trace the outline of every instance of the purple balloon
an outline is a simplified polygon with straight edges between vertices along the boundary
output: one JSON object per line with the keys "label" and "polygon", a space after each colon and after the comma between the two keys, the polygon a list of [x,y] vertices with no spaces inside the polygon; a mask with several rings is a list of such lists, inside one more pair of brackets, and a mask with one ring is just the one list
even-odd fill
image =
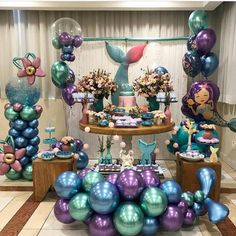
{"label": "purple balloon", "polygon": [[116,235],[116,231],[114,226],[113,223],[112,217],[105,215],[95,214],[92,218],[89,223],[89,232],[91,236],[114,236]]}
{"label": "purple balloon", "polygon": [[141,176],[143,180],[144,184],[144,187],[158,187],[160,185],[160,181],[159,176],[158,174],[151,170],[146,170],[141,172]]}
{"label": "purple balloon", "polygon": [[196,216],[196,215],[192,209],[187,209],[187,211],[184,217],[184,223],[185,225],[189,225],[190,226],[195,224]]}
{"label": "purple balloon", "polygon": [[79,140],[81,139],[76,139],[73,141],[75,141],[77,149],[77,151],[81,151],[83,149],[83,145],[84,145],[83,141]]}
{"label": "purple balloon", "polygon": [[169,205],[163,215],[161,215],[160,220],[160,222],[163,228],[168,231],[175,231],[179,230],[182,226],[183,225],[184,217],[182,211],[176,206],[170,205],[170,207]]}
{"label": "purple balloon", "polygon": [[188,209],[188,204],[183,198],[178,204],[178,208],[182,211],[183,215],[185,215]]}
{"label": "purple balloon", "polygon": [[72,94],[77,92],[77,88],[76,85],[72,84],[68,84],[67,87],[62,89],[62,96],[65,102],[70,106],[74,105],[75,103],[74,99],[72,95]]}
{"label": "purple balloon", "polygon": [[57,148],[61,150],[62,148],[63,143],[61,141],[57,141],[55,145],[54,143],[52,146],[52,148]]}
{"label": "purple balloon", "polygon": [[83,38],[79,35],[75,35],[77,36],[74,36],[73,43],[73,45],[77,48],[81,46],[83,42]]}
{"label": "purple balloon", "polygon": [[91,171],[91,169],[89,168],[85,168],[79,171],[77,171],[77,174],[82,180],[83,178],[87,173]]}
{"label": "purple balloon", "polygon": [[62,32],[59,36],[59,43],[62,45],[68,45],[72,44],[73,40],[72,36],[68,33],[66,32]]}
{"label": "purple balloon", "polygon": [[55,204],[54,208],[54,212],[55,216],[59,222],[60,221],[61,223],[68,224],[69,224],[75,221],[76,220],[72,218],[69,212],[69,200],[63,199],[59,199]]}
{"label": "purple balloon", "polygon": [[201,31],[197,34],[196,41],[197,47],[200,52],[206,55],[207,54],[209,53],[214,46],[216,41],[216,35],[214,31],[215,30],[209,29],[205,29]]}
{"label": "purple balloon", "polygon": [[106,179],[107,181],[115,185],[116,185],[117,179],[119,175],[116,173],[111,173],[113,174],[109,174]]}
{"label": "purple balloon", "polygon": [[122,197],[127,200],[132,200],[138,197],[139,195],[142,191],[144,187],[143,179],[142,178],[140,174],[136,171],[128,169],[126,169],[118,176],[116,184]]}

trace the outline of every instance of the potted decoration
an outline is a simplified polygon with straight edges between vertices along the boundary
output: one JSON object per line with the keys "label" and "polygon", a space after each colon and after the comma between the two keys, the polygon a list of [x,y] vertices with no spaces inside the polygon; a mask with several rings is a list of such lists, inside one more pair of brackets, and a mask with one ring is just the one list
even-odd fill
{"label": "potted decoration", "polygon": [[94,104],[94,109],[97,113],[103,110],[103,101],[104,97],[107,98],[111,95],[117,90],[117,86],[115,82],[111,79],[110,74],[103,70],[98,69],[97,71],[90,72],[89,75],[83,76],[83,77],[78,83],[77,88],[78,92],[87,93],[92,93],[95,99]]}
{"label": "potted decoration", "polygon": [[166,116],[165,115],[163,111],[159,110],[158,109],[155,113],[154,111],[154,124],[157,125],[162,125],[165,121]]}

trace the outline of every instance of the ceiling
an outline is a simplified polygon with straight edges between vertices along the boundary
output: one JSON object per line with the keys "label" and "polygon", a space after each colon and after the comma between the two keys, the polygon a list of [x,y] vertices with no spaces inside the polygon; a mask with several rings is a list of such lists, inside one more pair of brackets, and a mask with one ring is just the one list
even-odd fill
{"label": "ceiling", "polygon": [[90,10],[103,11],[157,11],[168,10],[172,11],[193,10],[200,9],[209,10],[213,10],[223,2],[221,1],[191,1],[187,0],[185,1],[170,1],[148,0],[100,0],[30,0],[0,0],[0,10],[11,10],[15,9],[28,10],[81,10],[89,11]]}

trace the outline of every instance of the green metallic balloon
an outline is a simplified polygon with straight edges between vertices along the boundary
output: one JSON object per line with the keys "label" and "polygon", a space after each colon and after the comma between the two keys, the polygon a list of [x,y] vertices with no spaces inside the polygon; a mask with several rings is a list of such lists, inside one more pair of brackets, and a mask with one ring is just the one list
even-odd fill
{"label": "green metallic balloon", "polygon": [[203,191],[199,190],[197,190],[194,194],[194,201],[198,203],[204,202],[203,201],[205,197]]}
{"label": "green metallic balloon", "polygon": [[93,211],[90,206],[88,200],[88,194],[86,193],[78,193],[70,200],[69,205],[69,212],[72,217],[76,220],[84,221],[86,220],[92,215]]}
{"label": "green metallic balloon", "polygon": [[52,81],[55,86],[59,88],[67,87],[66,86],[66,81],[69,75],[69,68],[67,64],[65,62],[61,61],[58,61],[54,63],[51,68]]}
{"label": "green metallic balloon", "polygon": [[21,112],[20,113],[21,118],[26,121],[33,121],[31,120],[37,119],[37,115],[38,115],[33,107],[29,106],[24,106]]}
{"label": "green metallic balloon", "polygon": [[20,172],[15,171],[12,167],[6,174],[5,174],[8,179],[13,180],[17,180],[21,178],[22,177],[22,173]]}
{"label": "green metallic balloon", "polygon": [[143,211],[147,216],[152,217],[156,217],[160,215],[166,210],[168,202],[166,194],[160,189],[156,187],[149,187],[144,190],[140,198],[140,204]]}
{"label": "green metallic balloon", "polygon": [[94,185],[99,182],[104,181],[104,178],[102,174],[98,172],[94,171],[91,171],[87,173],[83,179],[82,184],[83,187],[86,192],[90,192],[91,189],[93,185]]}
{"label": "green metallic balloon", "polygon": [[116,229],[121,235],[128,236],[133,236],[139,234],[142,230],[144,223],[144,215],[142,211],[138,205],[132,202],[125,202],[118,207],[114,214],[113,219],[114,224]]}
{"label": "green metallic balloon", "polygon": [[11,121],[15,121],[19,116],[19,113],[13,110],[13,106],[11,106],[6,109],[5,110],[4,114],[7,120]]}
{"label": "green metallic balloon", "polygon": [[62,45],[60,44],[58,36],[54,36],[56,37],[53,37],[52,42],[53,47],[57,49],[63,48],[62,47]]}
{"label": "green metallic balloon", "polygon": [[193,204],[194,202],[194,195],[192,193],[188,192],[184,192],[183,194],[182,192],[181,198],[185,200],[187,203],[190,208]]}
{"label": "green metallic balloon", "polygon": [[27,164],[24,168],[22,172],[23,177],[28,180],[31,181],[33,180],[33,169],[32,164]]}
{"label": "green metallic balloon", "polygon": [[208,28],[208,16],[207,12],[206,12],[202,10],[197,10],[193,12],[192,12],[189,18],[188,23],[190,29],[194,34],[198,34],[201,30]]}

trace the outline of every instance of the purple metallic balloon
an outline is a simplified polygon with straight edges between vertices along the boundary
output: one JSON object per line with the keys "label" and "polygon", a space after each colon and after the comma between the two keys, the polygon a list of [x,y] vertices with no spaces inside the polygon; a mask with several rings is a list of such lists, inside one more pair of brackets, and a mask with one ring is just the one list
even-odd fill
{"label": "purple metallic balloon", "polygon": [[153,171],[149,170],[144,170],[146,171],[142,171],[140,175],[141,175],[142,178],[144,183],[144,187],[157,187],[161,184],[160,183],[159,175]]}
{"label": "purple metallic balloon", "polygon": [[113,174],[109,174],[106,179],[107,181],[115,185],[116,185],[117,179],[119,175],[116,173],[111,173]]}
{"label": "purple metallic balloon", "polygon": [[62,32],[59,36],[59,43],[62,45],[68,45],[72,44],[73,40],[72,36],[68,33],[66,32]]}
{"label": "purple metallic balloon", "polygon": [[59,199],[55,204],[54,208],[54,212],[55,216],[59,222],[60,221],[61,223],[68,224],[69,224],[75,221],[76,220],[72,218],[69,212],[69,200],[61,199]]}
{"label": "purple metallic balloon", "polygon": [[73,141],[75,141],[77,149],[77,151],[81,151],[83,149],[83,145],[84,145],[83,141],[79,140],[81,139],[76,139]]}
{"label": "purple metallic balloon", "polygon": [[161,215],[160,219],[160,223],[163,228],[167,231],[175,231],[179,230],[182,226],[183,225],[184,217],[182,211],[176,206],[170,205],[170,207],[169,205],[163,215]]}
{"label": "purple metallic balloon", "polygon": [[178,204],[178,208],[182,211],[183,215],[185,215],[188,209],[188,204],[183,198]]}
{"label": "purple metallic balloon", "polygon": [[83,42],[83,38],[79,35],[75,35],[77,36],[74,36],[73,43],[73,45],[77,48],[81,46]]}
{"label": "purple metallic balloon", "polygon": [[91,171],[91,169],[89,168],[84,168],[84,169],[77,171],[77,174],[82,180],[83,178],[87,173]]}
{"label": "purple metallic balloon", "polygon": [[62,89],[62,96],[65,102],[70,106],[74,105],[75,103],[74,99],[72,95],[72,94],[77,92],[77,88],[76,85],[72,84],[68,84],[67,87]]}
{"label": "purple metallic balloon", "polygon": [[61,150],[62,148],[63,143],[61,141],[57,141],[55,145],[54,143],[52,146],[52,148],[57,148]]}
{"label": "purple metallic balloon", "polygon": [[113,223],[112,217],[108,216],[110,215],[105,215],[95,214],[92,218],[89,223],[89,232],[91,236],[114,236],[116,235],[116,231],[114,226]]}
{"label": "purple metallic balloon", "polygon": [[214,31],[215,30],[209,29],[205,29],[201,31],[197,34],[196,40],[196,44],[198,49],[201,53],[205,54],[205,55],[209,53],[214,46],[216,41],[216,35]]}
{"label": "purple metallic balloon", "polygon": [[190,226],[195,224],[196,219],[196,215],[192,209],[187,209],[187,211],[184,217],[184,223],[185,225],[189,225]]}
{"label": "purple metallic balloon", "polygon": [[142,178],[140,174],[136,171],[128,169],[127,169],[120,173],[120,174],[117,179],[116,186],[117,186],[122,197],[127,200],[132,200],[138,197],[139,195],[142,191],[144,187],[143,179]]}

